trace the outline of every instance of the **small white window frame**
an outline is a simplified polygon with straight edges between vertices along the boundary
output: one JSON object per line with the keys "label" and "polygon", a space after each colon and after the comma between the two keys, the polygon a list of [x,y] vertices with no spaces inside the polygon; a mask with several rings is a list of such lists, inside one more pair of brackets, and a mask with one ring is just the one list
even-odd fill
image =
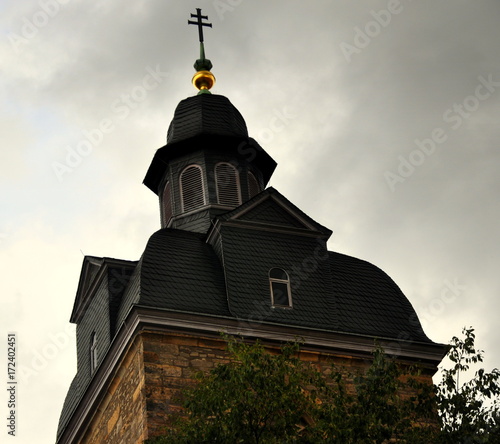
{"label": "small white window frame", "polygon": [[[288,273],[283,269],[279,267],[274,267],[270,269],[268,274],[269,278],[270,291],[271,301],[271,306],[274,308],[278,308],[289,309],[293,308],[292,301],[292,296],[291,292],[290,279]],[[274,298],[273,283],[278,283],[286,285],[287,291],[288,305],[275,304]],[[271,277],[271,272],[276,269],[279,270],[286,275],[287,279],[280,279]]]}
{"label": "small white window frame", "polygon": [[91,336],[90,345],[90,360],[91,374],[92,372],[93,374],[97,367],[98,361],[98,351],[97,336],[95,331],[94,331]]}

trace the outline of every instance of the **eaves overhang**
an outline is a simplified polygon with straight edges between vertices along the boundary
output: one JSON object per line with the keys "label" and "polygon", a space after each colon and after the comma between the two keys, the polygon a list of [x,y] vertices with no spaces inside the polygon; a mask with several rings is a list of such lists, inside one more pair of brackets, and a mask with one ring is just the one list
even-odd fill
{"label": "eaves overhang", "polygon": [[156,194],[159,194],[159,188],[169,162],[178,157],[200,150],[215,150],[224,152],[228,152],[245,161],[251,163],[262,172],[264,184],[267,184],[277,165],[276,161],[252,138],[248,137],[237,137],[205,133],[201,133],[191,138],[168,144],[162,147],[157,150],[149,167],[143,182],[146,186]]}

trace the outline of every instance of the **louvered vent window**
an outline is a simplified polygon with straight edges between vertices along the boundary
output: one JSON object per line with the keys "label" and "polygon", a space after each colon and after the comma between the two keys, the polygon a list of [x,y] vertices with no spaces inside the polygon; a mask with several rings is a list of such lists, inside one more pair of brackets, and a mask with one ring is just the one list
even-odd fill
{"label": "louvered vent window", "polygon": [[201,167],[195,165],[191,165],[182,171],[180,178],[180,185],[182,201],[182,211],[187,212],[195,209],[205,204],[203,181]]}
{"label": "louvered vent window", "polygon": [[277,307],[288,308],[292,308],[291,295],[290,282],[289,277],[285,270],[278,268],[272,268],[269,273],[270,286],[272,306]]}
{"label": "louvered vent window", "polygon": [[261,190],[258,182],[255,176],[252,172],[248,172],[248,183],[249,197],[251,198],[258,194]]}
{"label": "louvered vent window", "polygon": [[217,199],[219,204],[234,207],[241,205],[241,196],[239,182],[238,172],[234,166],[228,163],[218,163],[215,168],[215,172],[217,192]]}
{"label": "louvered vent window", "polygon": [[172,216],[172,206],[171,187],[170,182],[167,182],[164,189],[162,197],[163,226],[166,227],[169,221]]}

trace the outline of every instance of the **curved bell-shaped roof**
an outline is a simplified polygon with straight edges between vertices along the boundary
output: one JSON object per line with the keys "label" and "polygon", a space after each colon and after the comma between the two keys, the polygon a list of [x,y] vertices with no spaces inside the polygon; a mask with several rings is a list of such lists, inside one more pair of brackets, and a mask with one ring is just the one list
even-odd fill
{"label": "curved bell-shaped roof", "polygon": [[205,94],[200,94],[181,101],[176,108],[173,119],[170,124],[167,135],[167,145],[179,142],[200,135],[217,135],[248,138],[248,133],[246,124],[242,116],[227,98],[221,95]]}
{"label": "curved bell-shaped roof", "polygon": [[[383,271],[369,262],[335,252],[329,252],[321,272],[326,273],[321,281],[316,275],[308,277],[308,285],[294,290],[295,302],[294,310],[268,311],[261,322],[349,334],[441,346],[432,342],[423,331],[417,315],[411,304],[394,281]],[[255,306],[269,296],[255,294],[249,300],[243,293],[228,293],[227,272],[202,234],[168,228],[164,228],[153,234],[149,240],[139,264],[140,272],[131,280],[138,279],[130,286],[136,290],[123,299],[118,325],[122,322],[132,305],[137,304],[141,306],[238,319],[250,322],[256,317]],[[258,276],[254,273],[246,272],[239,275],[238,288],[247,288]],[[275,255],[277,264],[281,260],[278,254],[280,239],[271,241],[276,248],[270,249],[270,256]],[[244,304],[249,306],[246,314]],[[315,288],[311,292],[306,287]]]}
{"label": "curved bell-shaped roof", "polygon": [[277,164],[258,143],[249,136],[244,118],[232,103],[223,95],[201,94],[183,100],[178,104],[168,130],[166,145],[156,151],[143,183],[158,195],[158,190],[165,173],[166,165],[173,159],[199,149],[214,149],[230,152],[237,156],[247,158],[262,174],[264,185],[268,182]]}

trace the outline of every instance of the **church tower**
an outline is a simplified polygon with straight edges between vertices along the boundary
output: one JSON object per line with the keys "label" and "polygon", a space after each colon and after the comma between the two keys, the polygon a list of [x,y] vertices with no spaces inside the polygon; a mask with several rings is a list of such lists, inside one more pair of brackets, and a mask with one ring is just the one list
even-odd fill
{"label": "church tower", "polygon": [[332,232],[299,209],[277,190],[266,186],[277,164],[249,134],[243,117],[226,97],[209,93],[215,81],[211,63],[205,56],[202,27],[211,26],[198,8],[189,23],[199,26],[200,58],[196,61],[193,82],[199,93],[178,103],[169,127],[166,145],[157,150],[143,182],[159,199],[161,228],[151,236],[140,259],[133,261],[85,256],[70,321],[77,325],[77,371],[62,408],[57,435],[57,444],[138,443],[164,432],[166,417],[180,408],[177,396],[199,370],[207,371],[228,359],[220,332],[239,334],[249,340],[261,339],[270,348],[300,336],[304,341],[301,356],[326,371],[332,360],[354,369],[367,367],[375,339],[402,362],[420,364],[429,383],[446,350],[443,345],[434,343],[424,333],[413,307],[392,279],[373,264],[326,249]]}
{"label": "church tower", "polygon": [[195,232],[206,233],[213,219],[249,200],[263,190],[276,166],[275,162],[254,139],[249,138],[245,122],[242,116],[226,97],[207,92],[182,100],[176,109],[168,131],[167,144],[157,151],[143,183],[159,196],[160,202],[162,228],[171,227]]}
{"label": "church tower", "polygon": [[201,15],[201,10],[197,8],[197,14],[191,15],[198,20],[187,22],[199,26],[200,58],[193,64],[196,72],[192,80],[193,85],[199,90],[198,94],[180,102],[168,129],[166,146],[157,151],[143,183],[159,196],[160,202],[162,228],[169,227],[205,233],[215,217],[239,206],[263,190],[276,167],[276,163],[255,140],[249,137],[245,121],[239,112],[225,96],[213,95],[209,91],[215,83],[215,76],[211,73],[212,63],[205,56],[203,33],[203,26],[212,26],[202,21],[208,17]]}

